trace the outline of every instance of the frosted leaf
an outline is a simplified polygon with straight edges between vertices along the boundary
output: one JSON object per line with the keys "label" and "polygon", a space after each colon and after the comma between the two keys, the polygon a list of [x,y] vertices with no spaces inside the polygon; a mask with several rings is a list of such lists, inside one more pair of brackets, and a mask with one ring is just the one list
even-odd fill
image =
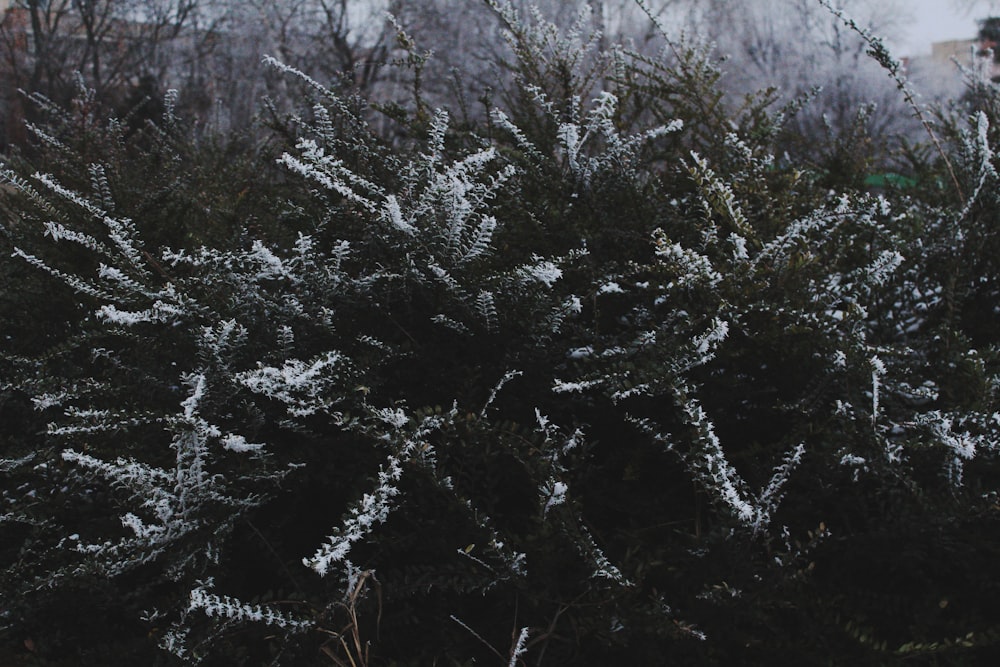
{"label": "frosted leaf", "polygon": [[625,292],[618,283],[613,281],[611,281],[604,284],[598,289],[597,294],[621,294]]}
{"label": "frosted leaf", "polygon": [[405,413],[401,408],[391,409],[393,408],[373,409],[374,416],[396,429],[399,429],[407,425],[409,419]]}
{"label": "frosted leaf", "polygon": [[131,513],[127,513],[121,519],[123,526],[132,530],[137,537],[146,540],[154,540],[162,536],[166,530],[164,526],[147,525],[135,515]]}
{"label": "frosted leaf", "polygon": [[55,193],[83,209],[92,216],[97,219],[102,219],[106,217],[106,212],[78,193],[63,186],[50,174],[46,174],[41,172],[36,172],[33,177]]}
{"label": "frosted leaf", "polygon": [[430,318],[433,323],[444,326],[457,332],[465,334],[469,332],[468,327],[463,323],[448,317],[445,315],[440,313]]}
{"label": "frosted leaf", "polygon": [[493,293],[482,289],[476,297],[475,306],[478,314],[483,320],[488,331],[495,331],[497,328],[499,317]]}
{"label": "frosted leaf", "polygon": [[218,323],[212,327],[207,326],[201,328],[201,340],[214,354],[219,355],[224,351],[244,341],[247,336],[247,329],[233,318]]}
{"label": "frosted leaf", "polygon": [[31,398],[33,408],[37,411],[43,411],[50,408],[61,406],[68,399],[72,397],[68,392],[45,393]]}
{"label": "frosted leaf", "polygon": [[683,247],[678,243],[670,243],[662,230],[656,230],[653,235],[656,255],[666,264],[674,268],[676,276],[669,287],[685,287],[689,285],[703,283],[713,288],[722,281],[722,276],[713,266],[709,258],[694,251]]}
{"label": "frosted leaf", "polygon": [[867,463],[866,459],[860,456],[852,454],[844,454],[840,460],[840,465],[851,466],[865,466]]}
{"label": "frosted leaf", "polygon": [[557,133],[558,138],[565,149],[569,166],[574,173],[578,172],[580,168],[578,160],[578,156],[582,142],[580,135],[580,126],[570,123],[564,123],[559,126]]}
{"label": "frosted leaf", "polygon": [[794,470],[799,464],[805,452],[805,446],[800,443],[784,457],[783,461],[775,469],[767,486],[759,495],[753,523],[754,532],[760,533],[767,527],[773,514],[780,502],[783,494],[782,489]]}
{"label": "frosted leaf", "polygon": [[609,559],[598,546],[589,530],[584,525],[579,525],[578,529],[582,538],[580,546],[583,551],[583,555],[592,563],[594,568],[591,574],[591,578],[598,578],[610,580],[625,588],[633,585]]}
{"label": "frosted leaf", "polygon": [[741,261],[749,259],[746,239],[736,234],[731,234],[729,238],[733,246],[733,258],[736,260]]}
{"label": "frosted leaf", "polygon": [[[946,473],[951,483],[957,487],[962,485],[963,470],[965,463],[975,458],[980,448],[991,449],[991,443],[981,435],[975,435],[962,428],[961,424],[962,418],[944,414],[939,411],[933,411],[919,417],[917,423],[928,427],[937,442],[945,447],[951,457],[946,466]],[[956,421],[960,422],[956,429]]]}
{"label": "frosted leaf", "polygon": [[556,281],[560,279],[563,275],[562,270],[551,261],[542,259],[535,257],[535,264],[527,266],[522,269],[522,274],[526,277],[542,283],[547,287],[552,287]]}
{"label": "frosted leaf", "polygon": [[116,481],[128,487],[146,489],[148,485],[158,485],[171,480],[171,476],[165,471],[158,468],[154,468],[136,461],[119,457],[114,463],[109,463],[89,455],[77,452],[71,449],[66,449],[61,452],[61,458],[66,462],[76,464],[94,471],[107,479]]}
{"label": "frosted leaf", "polygon": [[338,193],[346,199],[356,203],[369,212],[375,212],[378,207],[366,194],[381,196],[381,188],[357,175],[346,167],[342,160],[329,156],[313,139],[301,139],[296,146],[302,157],[298,157],[286,152],[276,161],[292,171],[319,184],[328,190]]}
{"label": "frosted leaf", "polygon": [[195,374],[184,378],[185,383],[192,387],[192,394],[180,404],[184,412],[185,419],[193,419],[199,403],[204,396],[206,385],[206,378],[204,374]]}
{"label": "frosted leaf", "polygon": [[202,587],[197,587],[190,592],[188,611],[201,610],[208,616],[225,618],[233,621],[262,623],[266,625],[289,629],[303,630],[313,625],[308,621],[297,619],[287,614],[259,605],[252,605],[228,596],[217,595],[209,592]]}
{"label": "frosted leaf", "polygon": [[698,354],[702,356],[702,362],[707,361],[707,355],[717,347],[728,336],[729,326],[727,322],[716,318],[712,324],[712,329],[694,338],[695,349]]}
{"label": "frosted leaf", "polygon": [[253,392],[284,402],[292,414],[299,416],[310,415],[339,399],[336,395],[329,395],[331,385],[337,378],[337,374],[347,361],[340,352],[330,351],[310,361],[304,361],[295,359],[287,360],[282,367],[260,366],[255,370],[239,373],[234,377],[238,382]]}
{"label": "frosted leaf", "polygon": [[716,174],[708,165],[707,161],[697,153],[692,150],[691,155],[694,165],[688,168],[691,175],[702,194],[704,208],[709,214],[720,208],[719,213],[723,213],[725,218],[735,229],[737,234],[744,237],[752,237],[753,233],[745,216],[738,203],[730,185],[720,178]]}
{"label": "frosted leaf", "polygon": [[279,71],[287,73],[303,81],[322,95],[328,98],[335,98],[334,93],[300,70],[284,63],[269,55],[264,55],[260,61],[265,65],[271,67]]}
{"label": "frosted leaf", "polygon": [[539,161],[543,158],[537,147],[530,141],[522,130],[516,126],[502,110],[495,108],[491,113],[492,119],[497,126],[511,134],[514,138],[519,148],[528,155]]}
{"label": "frosted leaf", "polygon": [[689,424],[696,429],[696,449],[688,455],[688,464],[706,488],[710,490],[723,505],[742,523],[747,526],[753,526],[758,516],[756,510],[749,500],[745,482],[728,460],[712,423],[698,402],[693,399],[687,399],[682,406]]}
{"label": "frosted leaf", "polygon": [[110,267],[102,263],[98,269],[98,277],[105,280],[115,283],[119,286],[135,294],[142,294],[148,296],[152,296],[156,293],[148,290],[140,283],[117,267]]}
{"label": "frosted leaf", "polygon": [[543,516],[545,516],[551,508],[565,503],[568,486],[566,483],[551,478],[540,490],[545,502],[543,509]]}
{"label": "frosted leaf", "polygon": [[496,397],[505,385],[512,380],[523,375],[523,372],[518,370],[511,370],[506,372],[499,382],[495,385],[480,414],[482,418],[486,417],[489,408],[493,403],[495,401]]}
{"label": "frosted leaf", "polygon": [[29,454],[25,456],[17,459],[12,459],[0,458],[0,472],[4,473],[12,471],[34,460],[35,454]]}
{"label": "frosted leaf", "polygon": [[565,382],[556,378],[553,384],[552,391],[555,393],[579,393],[596,386],[600,386],[604,381],[600,379],[575,382]]}
{"label": "frosted leaf", "polygon": [[130,311],[120,310],[113,304],[103,305],[96,313],[98,318],[108,323],[127,327],[142,323],[161,323],[170,321],[185,314],[185,310],[176,305],[170,304],[157,300],[150,309],[139,311]]}
{"label": "frosted leaf", "polygon": [[54,242],[58,242],[64,239],[75,242],[88,249],[95,252],[103,252],[103,246],[92,236],[67,228],[61,224],[51,221],[44,223],[44,235],[51,237]]}
{"label": "frosted leaf", "polygon": [[220,443],[224,449],[238,453],[254,453],[263,450],[265,444],[259,443],[251,443],[246,440],[244,436],[231,434],[227,434],[221,438]]}
{"label": "frosted leaf", "polygon": [[526,652],[527,648],[526,644],[529,636],[529,628],[524,626],[520,631],[516,642],[513,648],[508,665],[508,667],[516,667],[519,660]]}
{"label": "frosted leaf", "polygon": [[416,231],[413,225],[405,219],[398,201],[395,195],[387,195],[385,203],[384,216],[391,224],[395,228],[409,235],[413,235]]}
{"label": "frosted leaf", "polygon": [[185,659],[188,655],[187,643],[190,630],[189,628],[173,627],[165,632],[157,646],[162,649],[178,658]]}
{"label": "frosted leaf", "polygon": [[29,254],[18,248],[14,248],[12,255],[21,258],[33,266],[55,277],[76,291],[101,300],[109,301],[115,298],[112,294],[72,274],[65,273],[50,266],[36,256]]}
{"label": "frosted leaf", "polygon": [[450,117],[449,113],[443,109],[439,108],[434,111],[430,127],[428,144],[431,149],[431,153],[429,162],[433,165],[439,161],[444,151],[445,145],[445,139],[449,125]]}
{"label": "frosted leaf", "polygon": [[278,257],[259,240],[254,240],[250,251],[246,257],[251,260],[257,265],[258,271],[254,278],[256,280],[282,278],[292,278],[291,274],[284,264],[282,260]]}
{"label": "frosted leaf", "polygon": [[460,291],[460,285],[450,273],[435,262],[429,262],[427,267],[434,277],[443,284],[450,290],[455,291]]}
{"label": "frosted leaf", "polygon": [[303,559],[303,564],[317,572],[321,576],[325,576],[333,565],[345,560],[354,543],[364,538],[376,524],[384,523],[388,517],[392,507],[392,499],[401,493],[395,485],[402,475],[399,458],[390,455],[386,466],[378,473],[379,484],[373,493],[364,494],[360,502],[350,509],[349,514],[335,534],[331,535],[312,557]]}
{"label": "frosted leaf", "polygon": [[866,270],[871,281],[876,285],[884,285],[891,277],[896,270],[902,263],[904,259],[902,255],[896,251],[888,250],[882,252],[870,266]]}
{"label": "frosted leaf", "polygon": [[479,224],[468,234],[469,238],[465,243],[466,247],[462,252],[458,259],[459,263],[464,263],[481,256],[485,255],[489,249],[497,226],[497,221],[495,217],[489,215],[481,216]]}
{"label": "frosted leaf", "polygon": [[877,419],[879,411],[880,395],[881,379],[887,372],[884,364],[877,356],[873,356],[870,360],[872,370],[871,374],[872,388],[872,422],[874,426]]}

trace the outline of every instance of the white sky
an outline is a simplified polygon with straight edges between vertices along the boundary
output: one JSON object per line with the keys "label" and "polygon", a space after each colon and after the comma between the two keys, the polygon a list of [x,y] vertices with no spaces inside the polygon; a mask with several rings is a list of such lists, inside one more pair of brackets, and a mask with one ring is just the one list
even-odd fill
{"label": "white sky", "polygon": [[[902,39],[891,41],[896,57],[930,54],[930,43],[954,39],[965,39],[975,37],[977,29],[976,20],[991,15],[991,3],[987,0],[981,0],[975,3],[971,11],[956,8],[957,3],[950,0],[904,0],[905,7],[912,13],[912,20],[901,29]],[[993,2],[992,15],[1000,15],[1000,3]]]}

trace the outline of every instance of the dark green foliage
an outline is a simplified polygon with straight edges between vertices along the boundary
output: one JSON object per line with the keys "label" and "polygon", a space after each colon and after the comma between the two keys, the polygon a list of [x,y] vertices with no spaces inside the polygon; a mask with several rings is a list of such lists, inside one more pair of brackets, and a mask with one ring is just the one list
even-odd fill
{"label": "dark green foliage", "polygon": [[989,17],[978,22],[979,26],[978,39],[985,52],[988,49],[993,51],[993,58],[994,62],[1000,62],[996,44],[1000,43],[1000,17]]}
{"label": "dark green foliage", "polygon": [[[141,127],[104,119],[91,95],[34,131],[36,143],[5,168],[1,383],[0,636],[25,664],[713,664],[978,664],[996,657],[1000,614],[991,570],[1000,550],[997,499],[996,210],[992,97],[983,97],[982,112],[952,124],[947,167],[914,150],[920,182],[948,181],[952,167],[963,187],[865,192],[868,166],[881,165],[864,127],[813,146],[818,162],[777,159],[787,113],[769,91],[734,104],[722,93],[712,54],[693,44],[672,44],[659,58],[595,50],[593,41],[504,13],[517,80],[479,120],[465,108],[457,125],[444,110],[383,104],[376,110],[286,70],[305,90],[302,117],[274,121],[272,143],[198,138],[165,101],[163,120]],[[384,133],[368,122],[378,111],[394,119]]]}

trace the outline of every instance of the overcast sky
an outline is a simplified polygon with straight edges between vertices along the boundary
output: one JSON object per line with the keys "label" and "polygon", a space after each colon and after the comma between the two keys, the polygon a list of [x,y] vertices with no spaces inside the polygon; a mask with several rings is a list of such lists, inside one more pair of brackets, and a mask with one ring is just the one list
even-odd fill
{"label": "overcast sky", "polygon": [[[991,3],[985,0],[978,2],[972,10],[968,12],[957,9],[952,0],[906,0],[905,5],[913,14],[913,21],[903,28],[904,36],[896,45],[897,56],[909,56],[929,53],[932,42],[975,37],[977,28],[975,20],[989,16]],[[1000,14],[1000,7],[993,12]]]}

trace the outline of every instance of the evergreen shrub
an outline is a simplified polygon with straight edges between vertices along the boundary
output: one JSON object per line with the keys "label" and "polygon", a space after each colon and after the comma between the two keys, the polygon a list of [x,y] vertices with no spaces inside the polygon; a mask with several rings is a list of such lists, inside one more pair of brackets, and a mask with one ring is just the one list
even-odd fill
{"label": "evergreen shrub", "polygon": [[33,130],[34,146],[4,167],[3,335],[0,454],[0,634],[24,664],[893,664],[975,664],[996,657],[1000,628],[995,564],[1000,547],[997,483],[996,215],[995,116],[987,109],[953,123],[947,150],[964,192],[949,191],[942,163],[924,162],[921,191],[864,192],[861,173],[830,180],[779,153],[788,113],[767,91],[735,105],[722,92],[720,65],[706,46],[669,40],[659,57],[605,50],[580,27],[568,32],[497,6],[511,44],[513,85],[488,98],[483,117],[430,108],[416,86],[414,102],[379,106],[326,87],[272,60],[302,91],[300,115],[275,121],[272,140],[211,143],[175,116],[169,94],[163,120],[138,132],[104,117],[88,95]]}

